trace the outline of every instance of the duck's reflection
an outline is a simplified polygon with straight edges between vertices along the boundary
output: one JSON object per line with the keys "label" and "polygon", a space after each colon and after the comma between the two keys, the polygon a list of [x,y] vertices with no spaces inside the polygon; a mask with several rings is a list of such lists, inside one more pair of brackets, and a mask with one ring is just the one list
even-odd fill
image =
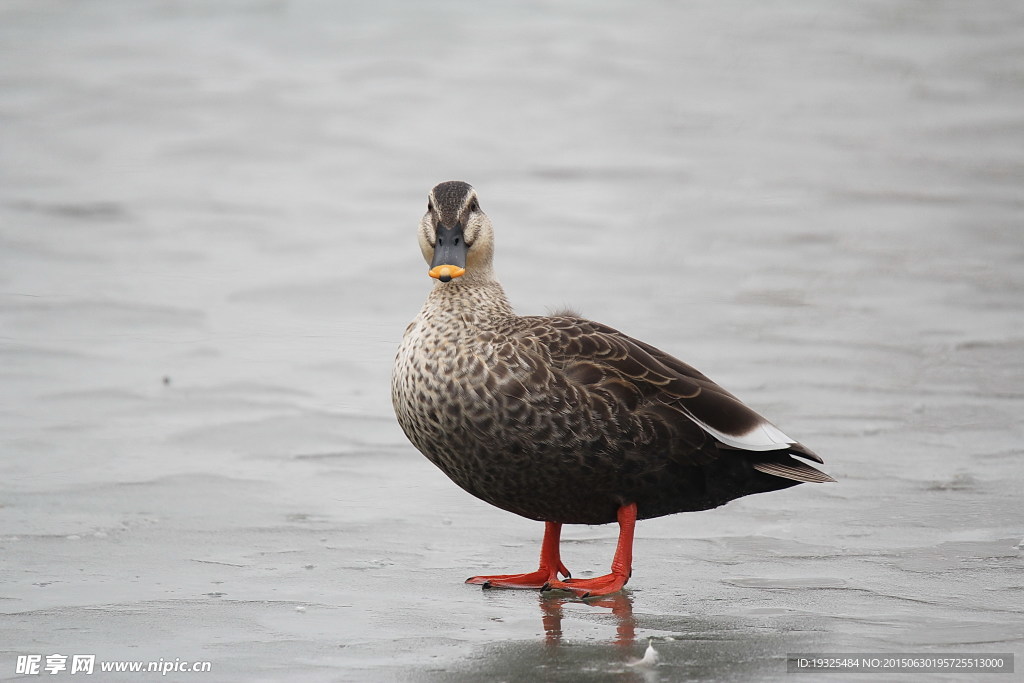
{"label": "duck's reflection", "polygon": [[542,593],[540,597],[541,618],[545,634],[545,641],[548,646],[560,645],[563,633],[562,624],[566,603],[584,604],[594,608],[610,611],[616,622],[616,636],[613,643],[627,652],[634,649],[637,624],[633,612],[633,600],[629,594],[621,593],[584,600]]}
{"label": "duck's reflection", "polygon": [[[539,603],[545,636],[543,647],[546,655],[543,667],[549,671],[571,667],[575,668],[585,661],[589,661],[589,666],[580,668],[590,675],[610,676],[627,683],[656,683],[659,679],[655,661],[641,661],[637,656],[640,649],[636,643],[637,622],[634,616],[632,597],[626,592],[584,600],[550,594],[540,595]],[[609,615],[614,622],[616,633],[613,639],[604,641],[605,645],[590,643],[586,647],[593,655],[587,656],[580,653],[578,644],[572,647],[563,647],[563,619],[568,605],[578,621],[581,610],[588,616],[587,620],[595,619],[606,622]],[[609,656],[609,644],[618,654]],[[575,666],[569,662],[574,659],[579,659]]]}
{"label": "duck's reflection", "polygon": [[[785,671],[785,658],[780,654],[792,651],[813,651],[829,626],[800,611],[789,617],[772,616],[773,629],[749,623],[750,617],[690,615],[679,601],[666,599],[659,604],[640,603],[634,616],[634,598],[629,591],[603,597],[583,600],[552,592],[528,597],[526,606],[536,599],[542,630],[536,628],[536,616],[530,609],[523,615],[523,592],[484,591],[488,598],[497,601],[502,613],[511,613],[526,617],[526,630],[539,634],[534,638],[523,637],[523,624],[500,626],[489,643],[474,649],[472,655],[446,673],[445,681],[470,680],[613,680],[628,683],[647,683],[660,680],[748,680],[778,677],[778,671]],[[648,657],[648,645],[655,651]]]}

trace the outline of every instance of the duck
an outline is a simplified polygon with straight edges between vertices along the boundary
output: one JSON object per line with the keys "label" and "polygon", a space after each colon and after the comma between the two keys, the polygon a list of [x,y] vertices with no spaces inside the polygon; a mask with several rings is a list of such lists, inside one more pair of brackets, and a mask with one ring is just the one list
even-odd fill
{"label": "duck", "polygon": [[[658,348],[569,311],[546,316],[517,316],[494,272],[495,232],[474,188],[464,181],[449,181],[433,186],[417,230],[418,244],[434,283],[420,311],[406,329],[396,354],[391,381],[392,401],[398,423],[413,446],[463,490],[502,510],[545,524],[537,570],[519,573],[471,576],[466,582],[489,588],[528,588],[569,592],[582,599],[620,592],[632,576],[635,522],[677,513],[712,509],[744,496],[784,489],[802,483],[835,482],[832,477],[808,463],[824,464],[822,459],[696,369]],[[618,538],[609,573],[591,578],[573,578],[560,555],[560,533],[565,524],[600,525],[618,523]]]}

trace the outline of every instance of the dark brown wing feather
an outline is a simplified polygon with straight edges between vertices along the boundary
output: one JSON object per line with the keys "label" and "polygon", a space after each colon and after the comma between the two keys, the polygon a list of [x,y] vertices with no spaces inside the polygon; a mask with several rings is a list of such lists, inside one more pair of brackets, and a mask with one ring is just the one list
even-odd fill
{"label": "dark brown wing feather", "polygon": [[[790,456],[794,455],[821,463],[820,457],[798,442],[783,442],[747,448],[740,439],[763,424],[776,429],[761,416],[693,367],[650,345],[630,337],[610,327],[574,316],[558,317],[522,317],[518,336],[525,342],[537,345],[554,368],[560,369],[571,382],[595,392],[605,392],[629,410],[642,412],[647,432],[638,439],[649,452],[666,454],[671,459],[700,462],[716,457],[747,456],[755,470],[796,482],[835,481],[826,474]],[[699,425],[710,438],[697,441],[689,427],[694,424]],[[628,441],[632,435],[622,435]]]}

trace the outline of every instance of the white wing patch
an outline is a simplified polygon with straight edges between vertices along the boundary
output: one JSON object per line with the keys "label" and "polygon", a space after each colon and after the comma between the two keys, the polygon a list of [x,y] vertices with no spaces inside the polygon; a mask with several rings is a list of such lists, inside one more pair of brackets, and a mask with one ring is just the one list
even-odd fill
{"label": "white wing patch", "polygon": [[780,450],[796,443],[795,439],[790,438],[774,425],[764,420],[748,432],[738,435],[730,435],[712,427],[694,416],[690,411],[686,410],[686,415],[694,422],[725,445],[744,450],[755,451],[763,451]]}

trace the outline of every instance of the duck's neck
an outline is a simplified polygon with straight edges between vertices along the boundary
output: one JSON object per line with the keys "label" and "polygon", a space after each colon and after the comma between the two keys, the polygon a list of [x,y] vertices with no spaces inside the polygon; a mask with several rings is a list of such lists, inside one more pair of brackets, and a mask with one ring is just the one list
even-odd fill
{"label": "duck's neck", "polygon": [[423,314],[438,315],[450,315],[467,322],[471,320],[479,327],[486,327],[515,316],[514,312],[501,285],[494,276],[491,270],[485,271],[467,271],[466,274],[447,283],[437,282],[428,296],[423,308]]}

